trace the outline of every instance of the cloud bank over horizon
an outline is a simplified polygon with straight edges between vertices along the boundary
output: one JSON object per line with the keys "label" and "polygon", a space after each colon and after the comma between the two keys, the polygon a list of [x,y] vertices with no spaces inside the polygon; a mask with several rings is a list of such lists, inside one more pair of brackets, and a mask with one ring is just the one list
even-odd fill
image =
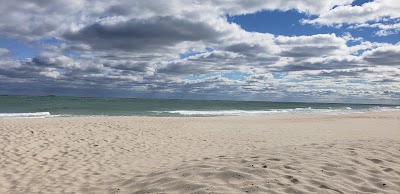
{"label": "cloud bank over horizon", "polygon": [[[116,0],[34,1],[23,0],[13,1],[0,0],[2,16],[0,22],[0,94],[101,96],[215,99],[326,102],[381,103],[400,104],[400,8],[394,0],[361,1],[343,0],[312,1],[308,0],[284,1],[219,0],[123,1]],[[247,23],[262,27],[249,30]],[[270,21],[279,21],[271,26]]]}

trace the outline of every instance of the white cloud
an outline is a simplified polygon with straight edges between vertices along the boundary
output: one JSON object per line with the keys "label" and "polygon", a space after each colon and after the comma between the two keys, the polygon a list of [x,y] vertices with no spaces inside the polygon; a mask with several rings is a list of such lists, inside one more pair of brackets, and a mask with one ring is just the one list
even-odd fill
{"label": "white cloud", "polygon": [[374,0],[376,1],[366,3],[360,6],[353,6],[349,5],[339,6],[325,13],[320,14],[318,18],[311,20],[305,20],[306,23],[317,24],[325,24],[330,25],[330,24],[353,23],[363,23],[369,21],[378,21],[383,19],[383,17],[387,17],[395,19],[400,17],[400,6],[396,0]]}
{"label": "white cloud", "polygon": [[61,74],[59,72],[55,71],[48,71],[46,72],[40,72],[39,74],[49,78],[52,78],[57,79]]}
{"label": "white cloud", "polygon": [[315,34],[317,35],[307,36],[295,36],[291,37],[285,36],[280,36],[276,37],[275,42],[280,45],[318,45],[337,44],[341,44],[345,43],[345,40],[339,37],[338,37],[334,34]]}
{"label": "white cloud", "polygon": [[373,22],[377,22],[389,19],[396,19],[400,18],[400,5],[397,0],[374,0],[376,1],[365,3],[360,6],[342,5],[323,13],[319,14],[317,18],[313,19],[306,19],[302,21],[303,23],[317,25],[331,25],[352,24],[360,24],[372,21]]}
{"label": "white cloud", "polygon": [[10,54],[10,51],[6,48],[1,48],[0,46],[0,56],[4,56]]}
{"label": "white cloud", "polygon": [[373,23],[375,24],[363,23],[361,24],[356,24],[349,27],[350,29],[365,28],[377,28],[381,30],[375,32],[375,35],[380,36],[386,36],[399,33],[400,31],[400,23],[391,24]]}
{"label": "white cloud", "polygon": [[286,11],[292,9],[312,14],[317,14],[325,12],[329,10],[333,7],[337,5],[343,5],[350,4],[353,0],[327,0],[323,1],[305,0],[288,0],[266,1],[238,0],[230,1],[232,0],[211,0],[209,1],[198,1],[198,4],[201,5],[208,4],[212,6],[216,6],[220,12],[226,13],[232,15],[236,15],[253,13],[262,10],[281,10]]}
{"label": "white cloud", "polygon": [[27,40],[34,40],[43,37],[56,36],[58,35],[57,30],[65,27],[76,21],[76,14],[83,9],[82,8],[85,3],[83,0],[67,1],[41,1],[21,0],[17,2],[15,1],[0,0],[0,12],[2,13],[2,17],[0,17],[0,35],[13,38],[21,38]]}
{"label": "white cloud", "polygon": [[275,43],[280,46],[281,50],[281,56],[298,58],[305,57],[307,58],[312,57],[320,57],[336,55],[344,55],[348,54],[348,50],[345,39],[341,37],[338,37],[334,34],[316,34],[318,35],[306,36],[292,36],[294,37],[280,36],[276,37]]}

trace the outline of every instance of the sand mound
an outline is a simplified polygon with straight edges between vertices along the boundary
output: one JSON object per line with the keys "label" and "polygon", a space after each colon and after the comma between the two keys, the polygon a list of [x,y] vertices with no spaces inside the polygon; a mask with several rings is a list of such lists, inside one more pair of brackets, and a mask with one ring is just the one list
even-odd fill
{"label": "sand mound", "polygon": [[265,149],[246,154],[240,154],[233,156],[221,156],[214,158],[206,158],[196,161],[191,161],[172,169],[157,172],[120,182],[117,191],[139,193],[398,193],[400,189],[400,146],[400,142],[369,142],[365,141],[343,144],[317,145],[317,144],[282,147],[274,149]]}

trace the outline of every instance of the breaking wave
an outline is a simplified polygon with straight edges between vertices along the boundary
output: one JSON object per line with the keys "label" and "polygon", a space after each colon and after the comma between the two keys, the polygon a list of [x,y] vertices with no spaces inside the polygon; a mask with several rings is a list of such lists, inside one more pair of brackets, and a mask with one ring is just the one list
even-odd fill
{"label": "breaking wave", "polygon": [[0,118],[43,118],[55,116],[56,115],[51,115],[50,112],[35,112],[31,113],[0,113]]}

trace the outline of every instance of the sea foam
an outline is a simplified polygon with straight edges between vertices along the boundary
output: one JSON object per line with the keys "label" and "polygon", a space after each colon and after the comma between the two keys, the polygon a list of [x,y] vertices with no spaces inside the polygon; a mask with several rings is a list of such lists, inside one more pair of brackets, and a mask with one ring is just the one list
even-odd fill
{"label": "sea foam", "polygon": [[0,118],[42,118],[54,116],[55,115],[51,115],[50,112],[35,112],[31,113],[0,113]]}
{"label": "sea foam", "polygon": [[161,114],[169,114],[185,116],[245,116],[258,115],[281,114],[337,114],[360,113],[370,112],[393,111],[398,111],[398,108],[379,107],[375,107],[364,109],[353,109],[349,107],[346,107],[333,109],[330,107],[322,109],[316,109],[309,107],[307,108],[281,109],[261,110],[184,110],[162,111],[153,111],[154,113]]}

